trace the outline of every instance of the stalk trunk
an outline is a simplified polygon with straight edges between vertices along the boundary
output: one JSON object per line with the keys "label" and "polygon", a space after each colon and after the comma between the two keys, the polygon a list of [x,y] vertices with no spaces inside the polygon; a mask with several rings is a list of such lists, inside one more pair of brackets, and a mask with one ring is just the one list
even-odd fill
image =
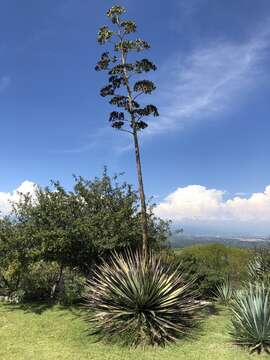
{"label": "stalk trunk", "polygon": [[147,252],[148,246],[148,230],[147,217],[147,213],[145,197],[143,182],[142,173],[142,169],[140,156],[140,152],[138,139],[138,135],[136,129],[133,128],[133,134],[135,151],[136,161],[137,174],[139,191],[141,204],[141,214],[142,236],[143,240],[142,245],[142,249],[144,254],[148,253]]}
{"label": "stalk trunk", "polygon": [[[147,213],[145,197],[143,182],[141,161],[140,156],[140,151],[137,131],[136,126],[136,120],[133,113],[134,108],[133,105],[133,101],[132,90],[131,86],[129,82],[129,77],[125,68],[124,73],[125,85],[128,93],[129,111],[131,117],[131,121],[130,125],[131,125],[134,142],[136,162],[137,174],[139,191],[141,206],[141,215],[142,237],[142,250],[145,255],[147,254],[148,246],[148,232]],[[122,49],[121,60],[122,65],[126,65],[126,57],[127,55]],[[117,21],[119,28],[119,37],[121,42],[123,42],[123,36],[120,35],[121,31],[119,19],[118,17]]]}

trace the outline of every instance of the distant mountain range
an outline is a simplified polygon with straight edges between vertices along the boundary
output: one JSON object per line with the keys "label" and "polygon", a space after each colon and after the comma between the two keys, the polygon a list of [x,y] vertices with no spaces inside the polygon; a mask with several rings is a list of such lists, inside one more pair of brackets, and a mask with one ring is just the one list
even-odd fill
{"label": "distant mountain range", "polygon": [[270,245],[270,241],[269,237],[254,236],[250,237],[246,236],[231,236],[233,237],[227,236],[198,236],[193,235],[177,234],[179,235],[174,235],[170,238],[171,246],[175,248],[181,248],[197,244],[203,244],[218,243],[223,244],[229,246],[237,247],[252,248],[265,246]]}

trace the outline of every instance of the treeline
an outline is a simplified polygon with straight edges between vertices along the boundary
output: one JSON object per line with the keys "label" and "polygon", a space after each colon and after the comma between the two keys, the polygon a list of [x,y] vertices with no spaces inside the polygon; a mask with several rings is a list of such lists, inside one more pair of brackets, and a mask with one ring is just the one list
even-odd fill
{"label": "treeline", "polygon": [[[196,279],[195,286],[201,298],[206,299],[214,298],[217,287],[225,281],[229,279],[232,285],[236,288],[240,287],[243,282],[247,281],[249,276],[248,272],[249,268],[249,263],[258,257],[261,253],[262,249],[249,249],[226,246],[223,244],[216,243],[214,244],[199,244],[184,248],[175,250],[170,261],[172,261],[180,265],[183,271],[187,273],[191,277],[195,277]],[[270,264],[270,249],[264,248],[264,257]]]}
{"label": "treeline", "polygon": [[[68,303],[75,301],[80,298],[85,278],[89,276],[94,265],[98,263],[115,251],[120,251],[125,248],[137,248],[142,239],[138,195],[128,183],[119,181],[119,176],[110,177],[105,169],[101,177],[90,180],[80,177],[74,177],[73,189],[69,192],[57,181],[45,188],[37,187],[34,195],[26,194],[21,194],[20,200],[14,204],[12,213],[0,221],[0,296],[5,296],[16,301],[27,300],[57,300]],[[150,242],[152,248],[160,248],[165,245],[169,234],[169,223],[155,217],[149,205],[148,215]]]}

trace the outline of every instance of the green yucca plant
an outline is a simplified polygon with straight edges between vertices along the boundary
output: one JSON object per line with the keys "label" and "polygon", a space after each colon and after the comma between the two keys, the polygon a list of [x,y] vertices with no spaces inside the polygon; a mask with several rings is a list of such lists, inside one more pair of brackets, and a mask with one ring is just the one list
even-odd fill
{"label": "green yucca plant", "polygon": [[233,289],[232,284],[229,278],[228,278],[225,280],[220,284],[216,286],[215,297],[216,300],[221,303],[225,305],[228,305],[231,301],[233,297],[234,293]]}
{"label": "green yucca plant", "polygon": [[269,289],[262,283],[257,283],[253,284],[249,284],[248,287],[237,292],[234,297],[231,308],[232,312],[232,329],[231,334],[234,338],[237,344],[248,346],[252,352],[256,351],[259,353],[263,350],[269,353],[270,341],[270,317],[269,294]]}
{"label": "green yucca plant", "polygon": [[85,304],[94,314],[90,313],[87,319],[95,329],[95,333],[108,339],[112,339],[116,336],[121,338],[127,343],[134,345],[162,345],[175,340],[181,335],[186,334],[198,319],[197,311],[203,307],[195,298],[192,288],[193,282],[185,282],[183,274],[179,273],[179,269],[174,269],[170,266],[162,264],[160,257],[151,253],[144,255],[138,252],[132,253],[128,251],[120,255],[114,254],[109,262],[104,262],[94,273],[91,279],[87,282],[85,298]]}

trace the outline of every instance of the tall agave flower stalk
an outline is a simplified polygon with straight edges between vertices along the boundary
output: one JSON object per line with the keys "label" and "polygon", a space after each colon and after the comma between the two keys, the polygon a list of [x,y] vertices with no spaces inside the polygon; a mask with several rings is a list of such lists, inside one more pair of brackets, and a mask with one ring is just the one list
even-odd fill
{"label": "tall agave flower stalk", "polygon": [[231,310],[232,310],[232,329],[231,334],[237,344],[247,346],[249,347],[251,352],[257,351],[259,354],[263,349],[269,354],[270,342],[270,317],[269,294],[269,289],[262,283],[256,283],[255,285],[249,284],[248,288],[243,290],[238,291],[235,295]]}
{"label": "tall agave flower stalk", "polygon": [[186,282],[179,270],[162,264],[161,258],[149,252],[147,258],[139,252],[133,253],[127,252],[121,255],[114,254],[109,262],[104,262],[94,273],[92,278],[87,282],[85,298],[86,305],[94,314],[90,313],[87,319],[93,328],[95,333],[103,337],[109,338],[120,337],[124,342],[134,345],[164,345],[175,340],[180,336],[188,333],[198,319],[198,311],[203,307],[195,298],[192,288],[192,282]]}

